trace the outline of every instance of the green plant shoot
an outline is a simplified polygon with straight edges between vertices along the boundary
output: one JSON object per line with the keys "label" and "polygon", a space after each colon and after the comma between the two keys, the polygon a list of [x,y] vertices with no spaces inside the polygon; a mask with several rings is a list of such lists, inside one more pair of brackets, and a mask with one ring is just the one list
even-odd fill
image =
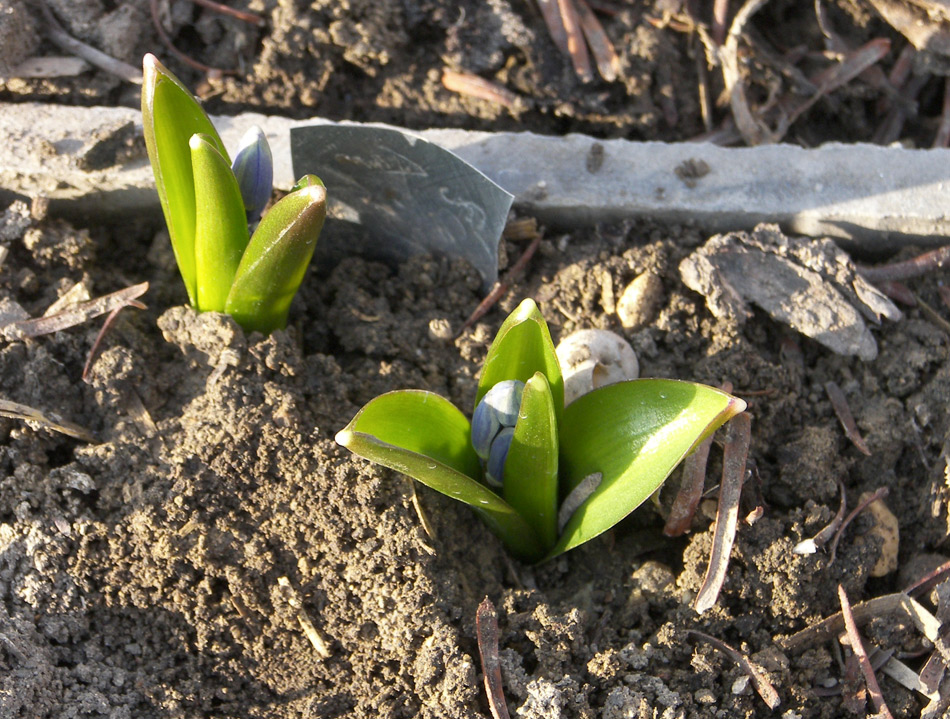
{"label": "green plant shoot", "polygon": [[513,554],[528,562],[544,561],[586,542],[614,526],[655,492],[684,457],[720,426],[746,408],[743,401],[711,387],[695,383],[663,379],[635,379],[595,389],[565,407],[563,381],[549,330],[535,303],[528,298],[505,320],[489,350],[481,373],[472,421],[448,401],[430,392],[411,390],[393,391],[371,400],[336,437],[336,441],[361,457],[398,471],[473,508]]}
{"label": "green plant shoot", "polygon": [[233,163],[209,118],[185,86],[150,53],[144,59],[142,110],[146,146],[176,260],[191,304],[200,311],[228,312],[248,331],[270,332],[285,326],[290,304],[302,281],[316,245],[326,214],[326,190],[319,178],[308,174],[261,218],[261,211],[271,197],[274,165],[264,134],[254,127],[245,137]]}

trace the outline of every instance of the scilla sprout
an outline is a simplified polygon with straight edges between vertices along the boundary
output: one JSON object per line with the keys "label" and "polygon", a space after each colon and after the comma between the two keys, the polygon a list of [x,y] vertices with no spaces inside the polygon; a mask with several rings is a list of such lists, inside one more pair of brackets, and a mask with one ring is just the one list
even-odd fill
{"label": "scilla sprout", "polygon": [[301,284],[326,216],[326,190],[318,177],[308,174],[262,218],[261,213],[273,193],[273,160],[265,136],[259,128],[252,128],[243,139],[233,164],[214,126],[190,92],[153,55],[145,55],[142,101],[143,126],[147,149],[175,256],[191,304],[198,310],[230,313],[247,331],[270,332],[285,326],[291,301]]}
{"label": "scilla sprout", "polygon": [[647,379],[625,381],[595,389],[564,407],[564,382],[546,323],[532,300],[526,300],[505,320],[488,352],[480,377],[472,421],[445,399],[424,390],[400,390],[381,395],[364,406],[335,440],[363,458],[399,471],[473,508],[513,554],[531,563],[552,558],[587,541],[614,526],[651,495],[686,455],[711,433],[746,407],[743,401],[711,387],[677,380]]}

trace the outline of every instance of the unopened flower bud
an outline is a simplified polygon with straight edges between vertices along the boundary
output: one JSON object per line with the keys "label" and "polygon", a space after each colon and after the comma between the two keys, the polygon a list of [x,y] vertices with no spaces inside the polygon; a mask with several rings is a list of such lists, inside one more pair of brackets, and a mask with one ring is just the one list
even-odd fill
{"label": "unopened flower bud", "polygon": [[269,145],[261,128],[254,126],[243,135],[238,151],[232,164],[232,168],[239,185],[249,223],[254,223],[259,219],[262,211],[270,199],[273,187],[273,159]]}

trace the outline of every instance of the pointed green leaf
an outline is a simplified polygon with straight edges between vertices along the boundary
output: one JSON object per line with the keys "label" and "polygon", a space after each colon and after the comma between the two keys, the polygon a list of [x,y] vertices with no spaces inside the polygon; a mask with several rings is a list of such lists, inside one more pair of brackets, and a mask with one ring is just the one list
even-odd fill
{"label": "pointed green leaf", "polygon": [[571,517],[549,558],[582,544],[613,526],[636,508],[658,488],[682,459],[699,443],[729,419],[745,409],[745,402],[716,389],[694,383],[660,379],[626,381],[597,389],[581,397],[566,408],[560,431],[562,494],[566,494],[590,474],[602,473],[600,485]]}
{"label": "pointed green leaf", "polygon": [[194,243],[196,216],[195,192],[189,143],[191,136],[197,133],[208,135],[225,158],[227,153],[214,127],[196,100],[180,81],[173,75],[150,53],[143,60],[143,79],[142,102],[143,128],[147,151],[155,178],[156,186],[178,266],[192,305],[197,306],[197,284],[194,251]]}
{"label": "pointed green leaf", "polygon": [[317,177],[308,176],[301,181],[304,186],[278,201],[263,218],[251,238],[240,264],[226,304],[226,310],[246,330],[267,333],[285,326],[291,302],[301,283],[315,248],[326,214],[326,190]]}
{"label": "pointed green leaf", "polygon": [[535,530],[547,549],[554,546],[557,538],[558,486],[558,437],[554,401],[545,375],[539,372],[526,383],[517,424],[504,468],[503,494],[505,499]]}
{"label": "pointed green leaf", "polygon": [[481,371],[475,405],[496,384],[504,380],[516,379],[526,383],[537,371],[546,376],[553,399],[556,415],[560,418],[564,404],[564,390],[562,376],[549,330],[535,302],[526,298],[509,316],[501,326],[488,352]]}
{"label": "pointed green leaf", "polygon": [[347,426],[336,435],[336,441],[359,456],[407,475],[439,492],[471,506],[513,553],[529,561],[535,561],[544,555],[545,549],[528,523],[504,500],[475,478],[481,474],[480,462],[471,445],[469,420],[453,405],[439,395],[419,390],[402,390],[381,395],[364,406]]}
{"label": "pointed green leaf", "polygon": [[206,135],[195,134],[190,141],[195,189],[196,215],[195,244],[195,260],[197,283],[197,310],[224,312],[227,298],[249,239],[247,219],[240,188],[228,162]]}

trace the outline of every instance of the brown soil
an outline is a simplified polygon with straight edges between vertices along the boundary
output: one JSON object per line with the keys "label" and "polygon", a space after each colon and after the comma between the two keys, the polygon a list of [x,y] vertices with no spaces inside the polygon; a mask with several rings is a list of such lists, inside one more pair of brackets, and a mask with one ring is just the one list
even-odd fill
{"label": "brown soil", "polygon": [[[715,319],[679,279],[678,261],[707,238],[696,228],[625,223],[548,237],[525,275],[494,311],[452,341],[433,328],[459,326],[480,300],[478,276],[443,258],[419,258],[395,270],[354,258],[304,284],[286,332],[247,336],[226,317],[189,311],[164,232],[151,225],[77,229],[54,219],[33,220],[14,205],[0,222],[0,237],[10,253],[0,268],[0,312],[19,305],[34,317],[77,281],[97,295],[148,280],[147,311],[124,310],[85,383],[80,376],[100,325],[96,323],[0,347],[0,397],[55,414],[95,432],[97,443],[85,443],[22,420],[0,420],[0,717],[488,717],[475,638],[475,608],[487,595],[500,610],[502,675],[511,715],[537,717],[836,717],[846,712],[834,684],[845,675],[834,641],[783,652],[779,639],[838,611],[837,584],[843,585],[853,603],[898,590],[941,561],[948,530],[945,458],[950,416],[950,366],[945,333],[917,308],[877,332],[880,354],[871,362],[841,358],[758,315],[741,327]],[[420,386],[471,407],[480,360],[505,314],[525,295],[537,298],[556,339],[579,327],[605,327],[626,336],[639,353],[642,375],[733,383],[754,418],[753,458],[766,508],[763,518],[740,527],[726,583],[715,609],[699,617],[689,606],[703,579],[713,534],[705,504],[687,539],[663,539],[658,512],[648,505],[603,537],[539,568],[517,564],[468,509],[421,487],[415,490],[435,533],[426,535],[404,478],[354,459],[332,441],[362,403],[389,389]],[[211,64],[232,67],[254,56],[253,75],[207,83],[215,111],[251,105],[290,114],[547,131],[585,130],[632,137],[683,139],[702,129],[688,84],[672,80],[695,72],[685,36],[643,21],[663,8],[626,7],[605,23],[623,56],[625,83],[582,88],[547,41],[539,17],[523,3],[242,2],[270,19],[266,34],[174,2],[178,43]],[[870,577],[882,549],[869,514],[860,516],[843,536],[834,565],[826,552],[797,556],[792,547],[827,524],[837,509],[840,479],[853,507],[860,493],[886,486],[901,530],[900,572]],[[156,46],[142,3],[48,3],[90,10],[69,29],[93,43],[104,19],[131,22],[126,48],[104,47],[131,60]],[[438,83],[442,62],[504,80],[532,101],[520,115],[449,95]],[[58,80],[6,85],[7,96],[123,103],[133,96],[103,74],[82,85]],[[650,325],[635,332],[621,328],[614,298],[646,269],[663,278],[662,301]],[[686,635],[691,628],[716,636],[752,658],[768,673],[783,703],[771,713],[730,658]],[[797,139],[867,137],[872,103],[844,94],[850,123],[814,114]],[[888,616],[866,626],[865,637],[920,667],[921,636]],[[841,385],[873,456],[865,457],[845,437],[823,387],[830,380]],[[883,691],[895,717],[918,717],[924,700],[884,676]],[[911,283],[926,303],[939,308],[938,277]],[[816,31],[778,2],[760,27],[780,19]],[[330,655],[308,642],[299,617],[309,617]],[[883,32],[880,21],[866,18],[855,34]],[[675,474],[659,501],[665,508],[679,481]],[[674,98],[675,118],[663,111],[665,96]],[[710,486],[721,454],[714,450]]]}

